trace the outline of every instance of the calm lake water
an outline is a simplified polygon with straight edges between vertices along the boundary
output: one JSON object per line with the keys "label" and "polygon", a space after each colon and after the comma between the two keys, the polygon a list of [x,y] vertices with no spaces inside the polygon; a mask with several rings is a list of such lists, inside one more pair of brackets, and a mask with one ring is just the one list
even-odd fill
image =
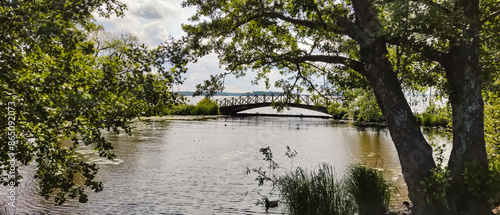
{"label": "calm lake water", "polygon": [[[362,163],[379,168],[383,171],[385,177],[399,187],[400,196],[396,196],[395,205],[399,205],[407,195],[396,151],[390,138],[388,130],[384,128],[362,127],[336,123],[331,120],[306,118],[238,117],[203,120],[167,120],[156,118],[140,122],[133,122],[133,136],[122,134],[107,134],[106,137],[114,144],[117,160],[109,161],[99,158],[90,148],[82,147],[78,150],[88,159],[100,165],[99,178],[104,184],[104,190],[100,193],[90,193],[88,203],[82,204],[69,200],[64,206],[54,206],[52,200],[45,200],[37,195],[35,182],[31,174],[27,174],[18,190],[17,212],[21,214],[193,214],[266,214],[264,208],[254,204],[259,197],[258,192],[265,193],[270,190],[268,186],[258,187],[254,175],[245,175],[246,167],[265,167],[259,148],[270,146],[278,163],[284,168],[291,169],[292,161],[285,157],[286,145],[299,153],[293,161],[293,166],[299,166],[312,170],[319,167],[322,162],[333,165],[340,178],[347,167],[355,163]],[[283,206],[270,210],[269,214],[282,214]],[[5,201],[6,190],[5,186],[0,192],[2,202]],[[433,135],[437,142],[446,142],[445,137]],[[34,167],[24,168],[22,172],[27,173],[34,171]]]}

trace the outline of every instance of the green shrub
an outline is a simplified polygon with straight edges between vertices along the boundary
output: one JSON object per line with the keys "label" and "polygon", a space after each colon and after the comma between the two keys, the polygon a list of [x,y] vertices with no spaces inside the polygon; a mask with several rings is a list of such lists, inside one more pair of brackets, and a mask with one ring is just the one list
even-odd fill
{"label": "green shrub", "polygon": [[192,111],[197,107],[194,105],[181,104],[177,106],[175,106],[172,110],[172,114],[175,115],[191,115]]}
{"label": "green shrub", "polygon": [[323,164],[317,172],[310,172],[309,174],[301,168],[297,168],[295,171],[287,173],[286,175],[279,178],[277,185],[281,193],[283,199],[286,203],[289,214],[294,215],[306,215],[329,214],[350,215],[355,213],[355,206],[350,196],[343,188],[342,183],[335,178],[333,169],[330,165]]}
{"label": "green shrub", "polygon": [[485,99],[484,115],[485,121],[485,135],[486,147],[488,155],[489,163],[489,168],[492,180],[491,185],[489,188],[492,192],[490,195],[490,201],[493,205],[498,206],[500,205],[500,97],[498,96],[498,92],[489,92],[487,95],[487,99]]}
{"label": "green shrub", "polygon": [[351,167],[348,172],[347,178],[345,178],[345,184],[347,192],[352,196],[358,208],[358,215],[372,215],[385,214],[388,210],[391,194],[390,185],[377,170],[363,166],[358,164]]}
{"label": "green shrub", "polygon": [[333,103],[328,106],[328,113],[334,117],[334,119],[347,119],[349,115],[349,112],[347,108],[341,106],[343,105],[339,103]]}
{"label": "green shrub", "polygon": [[451,111],[449,107],[438,107],[434,104],[432,104],[428,106],[424,112],[415,114],[415,117],[420,126],[437,127],[446,127],[450,125],[451,119]]}
{"label": "green shrub", "polygon": [[191,112],[191,115],[217,115],[220,113],[218,105],[214,101],[207,99],[202,99]]}
{"label": "green shrub", "polygon": [[351,114],[353,117],[354,121],[359,122],[380,122],[385,121],[385,118],[384,118],[381,110],[378,105],[374,95],[373,96],[373,92],[365,92],[364,94],[359,97],[353,105],[355,106],[351,109],[353,110]]}

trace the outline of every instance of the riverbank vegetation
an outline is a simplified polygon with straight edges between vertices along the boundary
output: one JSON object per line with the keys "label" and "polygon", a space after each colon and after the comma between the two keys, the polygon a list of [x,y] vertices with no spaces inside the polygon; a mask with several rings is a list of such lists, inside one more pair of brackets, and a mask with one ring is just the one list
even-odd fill
{"label": "riverbank vegetation", "polygon": [[215,101],[214,101],[207,99],[203,99],[195,105],[184,104],[180,104],[172,107],[171,109],[167,111],[167,115],[216,115],[220,114],[220,111],[218,106]]}
{"label": "riverbank vegetation", "polygon": [[184,97],[180,97],[178,104],[167,104],[159,103],[154,105],[142,112],[142,115],[147,117],[152,116],[158,116],[179,115],[219,115],[220,111],[218,106],[215,101],[206,98],[202,100],[195,105],[190,104],[186,104]]}
{"label": "riverbank vegetation", "polygon": [[[268,184],[271,186],[269,195],[272,195],[274,191],[278,191],[282,201],[285,205],[286,213],[292,215],[310,215],[333,214],[345,215],[358,214],[363,215],[384,214],[389,211],[389,204],[391,197],[391,193],[394,193],[394,187],[382,177],[381,173],[372,168],[357,164],[349,167],[346,174],[343,178],[336,175],[333,167],[327,164],[323,164],[315,171],[308,171],[299,167],[292,169],[287,169],[283,175],[277,175],[273,172],[281,167],[273,159],[272,150],[268,147],[259,150],[264,156],[264,160],[269,164],[266,171],[261,167],[247,170],[248,175],[252,172],[257,174],[256,180],[259,182],[259,187]],[[286,156],[293,159],[298,153],[291,150],[288,146]],[[268,198],[268,194],[262,195],[262,199],[258,199],[258,204],[266,205],[264,199]]]}
{"label": "riverbank vegetation", "polygon": [[[373,92],[361,90],[357,90],[359,91],[353,95],[348,96],[341,102],[334,102],[328,106],[328,113],[338,120],[345,120],[349,119],[353,120],[354,124],[364,124],[369,123],[376,124],[380,124],[385,122],[382,112],[375,99]],[[439,106],[434,102],[430,102],[426,109],[423,112],[414,114],[418,124],[421,126],[430,127],[438,127],[445,128],[451,126],[451,109],[448,105],[444,106]]]}
{"label": "riverbank vegetation", "polygon": [[435,104],[436,103],[431,103],[425,110],[424,112],[420,113],[415,113],[415,117],[420,126],[435,127],[440,127],[444,128],[447,127],[451,127],[451,108],[448,106],[440,107]]}
{"label": "riverbank vegetation", "polygon": [[380,123],[385,120],[373,94],[373,92],[360,89],[355,90],[348,90],[344,91],[343,96],[343,100],[338,102],[331,103],[328,107],[328,113],[332,115],[334,119],[341,120],[352,119],[355,124],[370,123]]}

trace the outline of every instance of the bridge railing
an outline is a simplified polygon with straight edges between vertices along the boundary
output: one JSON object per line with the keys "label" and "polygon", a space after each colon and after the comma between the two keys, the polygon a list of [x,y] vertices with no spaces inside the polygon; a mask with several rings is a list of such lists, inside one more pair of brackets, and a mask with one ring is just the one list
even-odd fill
{"label": "bridge railing", "polygon": [[252,104],[271,103],[301,104],[313,106],[328,106],[333,100],[337,99],[333,97],[331,98],[327,98],[315,96],[305,95],[297,95],[295,94],[287,96],[282,94],[278,95],[270,94],[272,95],[268,95],[262,94],[264,95],[244,96],[235,97],[220,99],[215,99],[219,107],[224,107],[244,105]]}

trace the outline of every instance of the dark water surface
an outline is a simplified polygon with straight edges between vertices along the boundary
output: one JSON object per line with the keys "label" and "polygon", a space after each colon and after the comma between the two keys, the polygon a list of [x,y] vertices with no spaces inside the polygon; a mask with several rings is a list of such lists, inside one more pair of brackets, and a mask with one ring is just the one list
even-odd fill
{"label": "dark water surface", "polygon": [[[395,204],[406,198],[406,193],[397,154],[386,128],[356,127],[351,125],[334,123],[326,119],[292,118],[246,117],[244,118],[221,118],[202,121],[196,120],[151,120],[140,122],[135,122],[132,136],[125,135],[107,134],[107,138],[114,144],[117,159],[111,162],[100,158],[89,148],[82,146],[79,150],[86,158],[100,165],[99,179],[104,183],[104,191],[100,193],[90,193],[88,203],[82,204],[69,200],[64,206],[54,206],[52,200],[45,200],[36,194],[36,185],[31,173],[25,176],[23,183],[18,189],[17,211],[21,214],[266,214],[264,208],[254,204],[259,197],[257,192],[266,193],[269,187],[258,187],[254,175],[245,175],[246,167],[266,166],[259,151],[260,148],[270,146],[278,163],[284,168],[290,169],[293,162],[285,156],[286,145],[299,152],[292,165],[314,170],[322,163],[332,164],[340,178],[348,166],[358,162],[377,167],[383,171],[385,177],[399,187],[400,197],[396,195]],[[282,214],[283,206],[270,210],[269,214]],[[6,191],[5,186],[1,193],[1,201],[5,201]],[[34,172],[34,167],[22,169],[24,173]],[[439,137],[437,141],[444,142],[445,138]]]}

